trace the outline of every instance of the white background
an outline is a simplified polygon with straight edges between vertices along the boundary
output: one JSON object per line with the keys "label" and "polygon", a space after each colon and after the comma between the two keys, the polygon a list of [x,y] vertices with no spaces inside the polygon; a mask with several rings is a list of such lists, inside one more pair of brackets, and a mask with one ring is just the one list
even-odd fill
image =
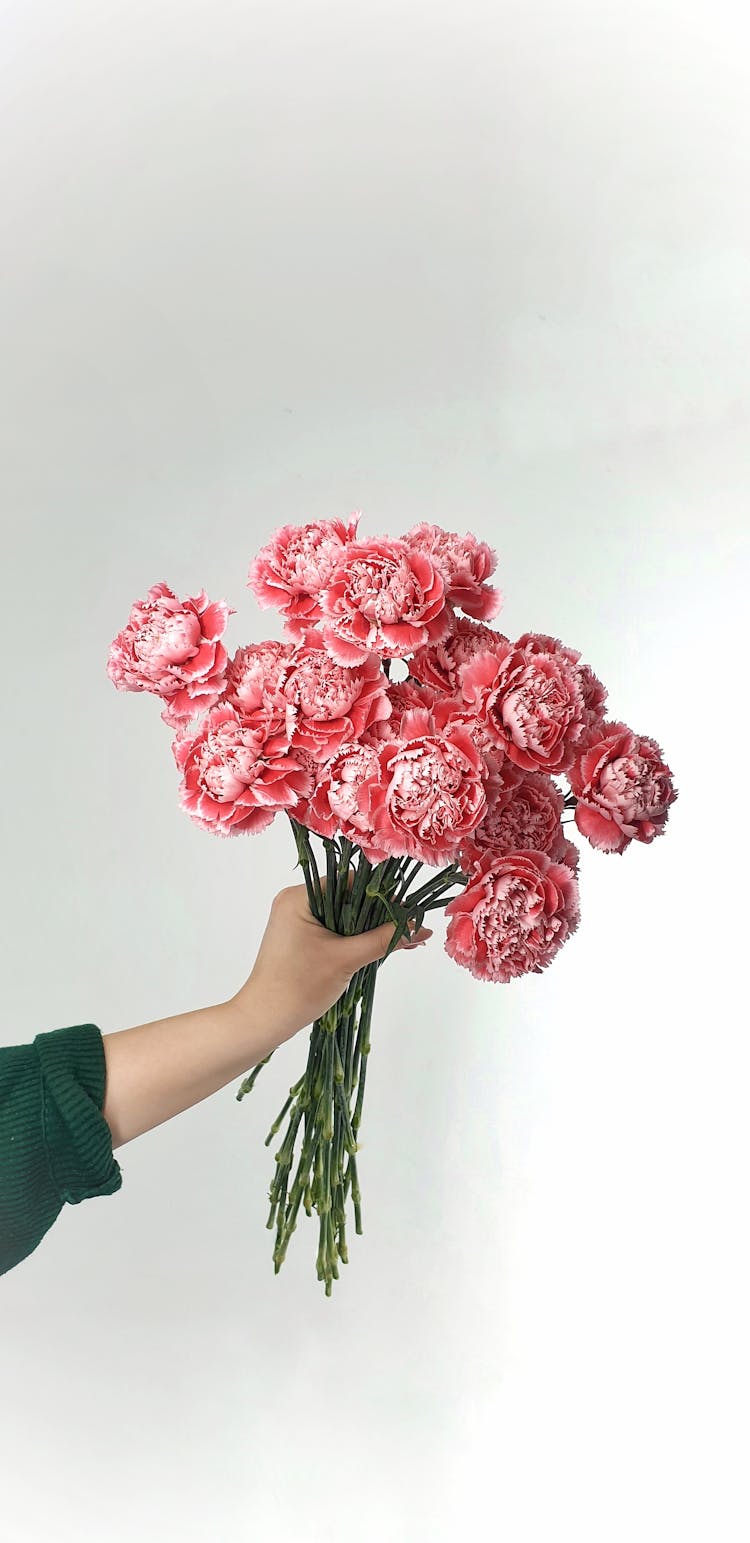
{"label": "white background", "polygon": [[494,987],[477,983],[443,954],[441,923],[429,948],[394,958],[380,980],[363,1130],[364,1233],[329,1301],[314,1276],[315,1224],[303,1219],[278,1279],[265,1226],[270,1157],[262,1139],[305,1055],[306,1035],[284,1047],[240,1105],[234,1085],[121,1150],[122,1191],[66,1210],[36,1252],[0,1282],[2,1543],[245,1543],[433,1543],[484,1535],[515,1543],[651,1543],[747,1539],[747,1085],[747,520],[750,471],[749,31],[743,8],[726,0],[465,0],[460,4],[190,0],[6,0],[1,6],[0,156],[3,593],[2,1042],[87,1020],[110,1032],[225,998],[248,975],[273,892],[292,879],[292,842],[283,822],[248,842],[213,840],[179,812],[169,738],[155,699],[117,694],[104,672],[109,642],[153,581],[230,601],[229,647],[281,631],[244,586],[249,560],[278,524],[363,511],[362,532],[399,534],[419,518],[474,531],[498,548],[502,631],[545,630],[580,649],[608,687],[611,712],[661,743],[680,792],[664,837],[617,857],[581,846],[582,926],[544,975]]}

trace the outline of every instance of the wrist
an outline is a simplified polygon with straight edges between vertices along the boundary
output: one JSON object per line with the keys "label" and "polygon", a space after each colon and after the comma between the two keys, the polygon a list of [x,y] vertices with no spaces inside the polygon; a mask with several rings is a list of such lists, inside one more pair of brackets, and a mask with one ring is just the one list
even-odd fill
{"label": "wrist", "polygon": [[294,1034],[300,1026],[297,1022],[291,1023],[279,1010],[278,1001],[272,1001],[252,974],[239,990],[221,1004],[224,1017],[232,1027],[242,1054],[247,1058],[247,1067],[256,1064]]}

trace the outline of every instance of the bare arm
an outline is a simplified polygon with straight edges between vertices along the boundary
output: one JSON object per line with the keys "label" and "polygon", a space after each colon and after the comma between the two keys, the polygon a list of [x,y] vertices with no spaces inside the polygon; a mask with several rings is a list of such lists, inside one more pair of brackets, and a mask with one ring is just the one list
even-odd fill
{"label": "bare arm", "polygon": [[[111,1130],[113,1149],[121,1146],[195,1104],[246,1073],[276,1047],[308,1025],[338,999],[355,970],[384,955],[394,933],[391,922],[356,937],[344,938],[327,931],[310,913],[304,884],[282,890],[275,898],[255,964],[245,984],[226,1001],[103,1036],[106,1067],[106,1083],[103,1115]],[[425,927],[414,941],[397,945],[412,948],[432,934]]]}

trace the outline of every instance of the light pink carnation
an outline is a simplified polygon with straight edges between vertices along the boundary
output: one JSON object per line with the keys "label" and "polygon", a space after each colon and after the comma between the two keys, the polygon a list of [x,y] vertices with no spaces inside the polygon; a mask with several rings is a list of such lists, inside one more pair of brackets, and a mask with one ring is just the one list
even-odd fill
{"label": "light pink carnation", "polygon": [[598,736],[605,714],[605,705],[608,695],[607,689],[587,663],[581,663],[581,653],[555,637],[534,632],[527,632],[516,640],[516,646],[531,652],[545,652],[555,654],[566,659],[573,668],[578,678],[583,700],[583,713],[575,741],[576,750],[580,753],[585,743]]}
{"label": "light pink carnation", "polygon": [[497,566],[497,554],[484,542],[469,533],[463,536],[427,522],[420,522],[410,529],[403,539],[417,550],[426,553],[439,568],[444,578],[447,600],[469,615],[485,622],[492,621],[501,608],[505,596],[486,582]]}
{"label": "light pink carnation", "polygon": [[466,839],[484,816],[486,805],[485,787],[486,765],[470,734],[460,725],[449,724],[443,733],[433,732],[431,714],[423,708],[405,712],[402,722],[402,740],[384,742],[378,749],[381,782],[373,797],[374,835],[390,857],[406,855],[433,866],[455,857]]}
{"label": "light pink carnation", "polygon": [[319,599],[346,547],[355,537],[361,512],[355,511],[346,525],[342,520],[315,521],[299,526],[287,524],[278,529],[250,564],[247,582],[262,608],[275,607],[285,617],[288,634],[298,640],[301,630],[320,619]]}
{"label": "light pink carnation", "polygon": [[460,668],[462,696],[482,720],[495,743],[519,768],[560,773],[572,765],[585,719],[586,707],[577,667],[562,654],[525,648],[506,642],[497,646],[493,653],[481,653]]}
{"label": "light pink carnation", "polygon": [[300,800],[310,792],[312,781],[311,774],[291,750],[275,751],[272,739],[265,738],[262,729],[250,727],[228,703],[222,703],[209,710],[197,734],[182,733],[171,743],[174,759],[182,774],[179,795],[180,805],[196,824],[223,837],[262,830],[269,825],[278,811],[284,809],[295,810]]}
{"label": "light pink carnation", "polygon": [[289,744],[305,750],[317,762],[324,761],[344,743],[358,739],[367,729],[389,717],[392,708],[387,693],[387,680],[383,672],[380,659],[375,653],[365,654],[357,665],[345,668],[331,658],[320,635],[311,629],[288,663],[281,682],[280,696],[285,704],[285,725]]}
{"label": "light pink carnation", "polygon": [[484,757],[490,756],[499,763],[503,758],[503,751],[488,731],[486,723],[476,712],[474,708],[459,697],[436,695],[430,709],[433,731],[442,734],[446,732],[449,726],[463,729],[471,738]]}
{"label": "light pink carnation", "polygon": [[343,836],[360,847],[369,861],[376,863],[384,860],[388,853],[374,838],[375,809],[380,789],[381,771],[376,746],[353,742],[341,746],[322,767],[317,767],[317,780],[307,803],[298,817],[315,833],[324,837]]}
{"label": "light pink carnation", "polygon": [[160,718],[169,726],[177,728],[218,700],[223,688],[227,659],[226,649],[220,639],[234,610],[224,600],[209,603],[205,589],[180,601],[164,581],[150,586],[145,599],[132,604],[128,622],[111,643],[106,668],[108,675],[118,690],[145,691],[160,696],[166,704]]}
{"label": "light pink carnation", "polygon": [[522,772],[506,757],[499,763],[495,763],[487,787],[488,808],[485,816],[462,851],[462,861],[476,862],[486,849],[500,856],[523,849],[541,850],[557,859],[564,836],[561,819],[565,801],[564,795],[548,774],[536,772]]}
{"label": "light pink carnation", "polygon": [[288,665],[294,654],[294,645],[290,642],[268,640],[257,644],[251,644],[238,648],[228,664],[223,700],[227,701],[248,724],[263,727],[269,717],[273,718],[279,730],[285,729],[286,703],[280,694],[280,686]]}
{"label": "light pink carnation", "polygon": [[541,973],[580,923],[580,907],[577,877],[567,864],[553,862],[547,853],[525,848],[502,857],[487,851],[472,869],[468,886],[445,907],[448,924],[445,947],[450,956],[479,980],[504,983],[528,973]]}
{"label": "light pink carnation", "polygon": [[446,605],[443,578],[430,559],[398,540],[385,538],[349,543],[328,585],[320,597],[323,636],[333,658],[344,665],[356,664],[367,652],[376,652],[382,657],[405,657],[428,642],[436,642],[449,635],[454,623],[453,611]]}
{"label": "light pink carnation", "polygon": [[669,808],[678,796],[660,747],[653,738],[636,734],[623,722],[604,721],[599,739],[589,745],[567,773],[570,785],[578,800],[575,810],[575,825],[595,848],[608,852],[622,853],[633,839],[648,844],[657,836],[663,834]]}
{"label": "light pink carnation", "polygon": [[[288,810],[299,824],[308,824],[307,813],[310,799],[314,792],[321,773],[321,766],[303,749],[297,746],[291,751],[285,739],[284,742],[287,749],[306,774],[306,785],[304,790],[300,792],[297,804]],[[270,743],[274,743],[272,737]]]}
{"label": "light pink carnation", "polygon": [[462,666],[479,653],[491,651],[509,641],[506,637],[481,623],[464,617],[456,617],[452,634],[444,641],[423,647],[415,652],[409,663],[410,674],[418,681],[439,691],[455,694],[460,692],[460,671]]}
{"label": "light pink carnation", "polygon": [[401,725],[404,714],[413,708],[432,708],[437,699],[436,693],[412,680],[388,681],[387,686],[387,693],[391,708],[390,716],[374,725],[369,732],[368,739],[396,739],[401,737]]}

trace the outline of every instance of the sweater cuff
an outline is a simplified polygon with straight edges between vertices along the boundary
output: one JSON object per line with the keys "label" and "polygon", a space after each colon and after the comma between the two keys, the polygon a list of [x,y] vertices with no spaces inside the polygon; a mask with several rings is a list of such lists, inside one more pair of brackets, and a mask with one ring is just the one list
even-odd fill
{"label": "sweater cuff", "polygon": [[43,1129],[50,1169],[62,1201],[75,1204],[85,1199],[113,1193],[122,1186],[122,1171],[113,1155],[111,1131],[102,1114],[106,1076],[105,1053],[100,1029],[94,1024],[80,1024],[38,1034],[34,1040],[41,1067]]}

